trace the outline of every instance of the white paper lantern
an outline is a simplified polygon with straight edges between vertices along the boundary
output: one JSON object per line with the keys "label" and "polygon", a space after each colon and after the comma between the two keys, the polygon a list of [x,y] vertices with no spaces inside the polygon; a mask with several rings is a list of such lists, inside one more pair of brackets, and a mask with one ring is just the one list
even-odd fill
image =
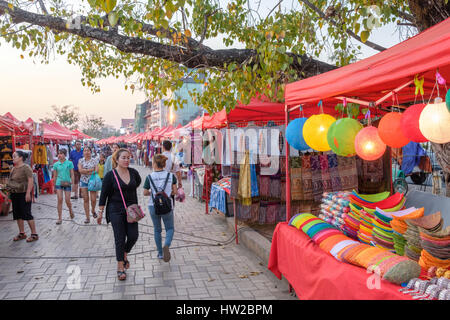
{"label": "white paper lantern", "polygon": [[420,116],[419,121],[419,127],[424,137],[433,142],[441,144],[445,143],[450,142],[450,114],[447,109],[446,105],[447,104],[440,99],[441,102],[438,100],[433,103],[428,104],[423,110]]}

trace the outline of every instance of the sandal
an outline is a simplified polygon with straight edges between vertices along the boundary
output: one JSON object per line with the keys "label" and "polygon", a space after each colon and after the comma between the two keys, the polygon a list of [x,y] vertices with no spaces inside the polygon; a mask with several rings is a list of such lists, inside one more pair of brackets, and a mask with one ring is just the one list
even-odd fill
{"label": "sandal", "polygon": [[93,212],[92,214],[94,219],[96,219],[98,217],[96,213],[97,212]]}
{"label": "sandal", "polygon": [[19,233],[15,238],[14,236],[13,241],[17,241],[22,240],[27,238],[27,237],[25,233]]}
{"label": "sandal", "polygon": [[126,280],[126,273],[127,272],[123,271],[118,270],[117,272],[117,276],[119,281],[123,281]]}
{"label": "sandal", "polygon": [[62,220],[58,220],[56,223],[56,225],[61,225],[62,224]]}
{"label": "sandal", "polygon": [[72,210],[69,211],[70,217],[72,219],[74,219],[74,214]]}
{"label": "sandal", "polygon": [[125,269],[129,269],[130,265],[129,261],[128,260],[124,260],[124,267]]}
{"label": "sandal", "polygon": [[26,241],[29,242],[33,242],[38,240],[39,238],[37,234],[30,234],[32,235],[28,238],[27,239]]}
{"label": "sandal", "polygon": [[84,222],[85,224],[89,224],[90,222],[89,218],[88,220],[87,218]]}
{"label": "sandal", "polygon": [[71,199],[77,200],[79,198],[76,196],[72,196]]}

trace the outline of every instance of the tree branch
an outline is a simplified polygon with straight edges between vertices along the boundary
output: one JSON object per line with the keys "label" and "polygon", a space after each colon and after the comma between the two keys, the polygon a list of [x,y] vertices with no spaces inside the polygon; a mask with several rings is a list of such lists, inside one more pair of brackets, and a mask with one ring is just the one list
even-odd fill
{"label": "tree branch", "polygon": [[[323,12],[317,7],[314,4],[307,0],[298,0],[305,4],[322,18],[330,23],[335,26],[338,26],[337,22],[327,17],[324,12]],[[352,31],[348,29],[347,28],[346,33],[358,41],[369,47],[378,51],[382,51],[386,50],[386,48],[379,45],[370,41],[363,42],[361,38]]]}
{"label": "tree branch", "polygon": [[43,12],[47,15],[48,15],[48,12],[46,8],[44,2],[43,4],[43,0],[38,0],[38,1]]}
{"label": "tree branch", "polygon": [[[98,28],[94,28],[88,25],[83,24],[78,28],[68,28],[66,20],[61,18],[29,12],[16,7],[12,10],[8,8],[8,2],[0,0],[0,14],[7,11],[15,23],[28,23],[43,27],[47,27],[54,32],[64,32],[84,38],[93,39],[114,47],[123,52],[155,57],[181,64],[189,68],[193,68],[202,65],[212,68],[223,69],[224,66],[233,63],[240,64],[246,60],[257,56],[257,50],[249,49],[236,49],[206,50],[202,49],[192,50],[180,50],[180,47],[160,43],[149,40],[121,35],[111,30],[105,30]],[[286,53],[294,58],[294,62],[291,67],[299,71],[299,75],[303,70],[306,76],[311,76],[332,70],[338,67],[319,61],[315,60],[305,55],[300,56],[292,53]]]}

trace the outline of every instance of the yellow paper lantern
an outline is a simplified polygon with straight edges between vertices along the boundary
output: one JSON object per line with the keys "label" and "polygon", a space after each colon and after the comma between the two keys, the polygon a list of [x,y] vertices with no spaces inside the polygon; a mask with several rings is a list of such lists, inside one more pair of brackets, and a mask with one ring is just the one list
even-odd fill
{"label": "yellow paper lantern", "polygon": [[305,141],[312,149],[323,152],[331,150],[327,140],[328,131],[330,127],[336,120],[335,118],[330,115],[326,114],[318,114],[310,117],[305,123],[303,127],[303,136]]}
{"label": "yellow paper lantern", "polygon": [[420,116],[419,121],[419,127],[424,137],[433,142],[441,144],[445,143],[450,142],[450,114],[447,109],[445,102],[438,102],[439,103],[431,103],[426,106],[423,110]]}

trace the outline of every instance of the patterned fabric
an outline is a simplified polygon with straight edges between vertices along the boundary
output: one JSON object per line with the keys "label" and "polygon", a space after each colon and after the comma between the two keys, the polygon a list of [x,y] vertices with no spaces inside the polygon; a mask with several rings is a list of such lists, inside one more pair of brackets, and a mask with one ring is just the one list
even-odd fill
{"label": "patterned fabric", "polygon": [[237,218],[242,221],[246,221],[250,219],[251,217],[251,205],[243,205],[241,201],[237,201],[237,206],[236,204],[237,212]]}
{"label": "patterned fabric", "polygon": [[231,168],[231,189],[230,196],[233,198],[238,198],[239,177],[240,175],[240,165],[234,164]]}
{"label": "patterned fabric", "polygon": [[286,179],[286,158],[287,157],[284,156],[280,157],[280,166],[281,184],[281,196],[280,194],[281,201],[285,202],[286,200]]}
{"label": "patterned fabric", "polygon": [[231,177],[226,177],[212,184],[215,185],[216,185],[223,189],[229,194],[230,194],[231,190]]}
{"label": "patterned fabric", "polygon": [[342,190],[342,186],[340,176],[339,177],[338,164],[337,155],[333,153],[327,155],[328,161],[328,168],[331,180],[332,186],[332,190],[333,192],[337,192]]}
{"label": "patterned fabric", "polygon": [[391,173],[390,154],[389,150],[385,152],[383,157],[374,161],[366,161],[358,157],[357,161],[357,171],[358,173],[357,180],[359,192],[365,194],[373,194],[391,190],[390,189],[390,180]]}
{"label": "patterned fabric", "polygon": [[302,161],[302,170],[303,192],[303,200],[312,200],[313,198],[313,184],[312,180],[311,163],[311,156],[309,155],[304,155]]}
{"label": "patterned fabric", "polygon": [[312,175],[313,193],[313,197],[314,201],[318,202],[321,200],[323,191],[323,186],[321,170],[319,155],[314,155],[312,156],[311,157],[311,171]]}
{"label": "patterned fabric", "polygon": [[249,222],[258,222],[260,210],[260,202],[258,201],[254,201],[256,202],[253,202],[250,209],[251,215]]}
{"label": "patterned fabric", "polygon": [[266,222],[266,218],[269,201],[262,200],[261,199],[260,204],[258,219],[258,223],[261,224],[265,224]]}
{"label": "patterned fabric", "polygon": [[328,156],[329,155],[325,154],[323,155],[319,155],[320,164],[321,168],[322,179],[323,185],[323,192],[329,192],[333,191],[332,187],[332,183],[331,176],[329,170]]}
{"label": "patterned fabric", "polygon": [[260,193],[260,197],[265,198],[269,198],[270,196],[270,185],[271,181],[270,176],[264,176],[260,175],[259,178]]}
{"label": "patterned fabric", "polygon": [[277,209],[279,209],[279,203],[275,202],[270,202],[268,205],[267,209],[266,218],[266,223],[268,224],[272,224],[276,223],[277,219]]}
{"label": "patterned fabric", "polygon": [[338,167],[339,175],[341,179],[342,189],[341,191],[351,191],[358,188],[358,173],[356,163],[356,157],[346,157],[338,156]]}
{"label": "patterned fabric", "polygon": [[251,164],[250,166],[251,182],[251,197],[258,197],[259,195],[258,182],[256,166],[255,164]]}
{"label": "patterned fabric", "polygon": [[[93,169],[97,166],[98,162],[98,160],[94,158],[89,159],[91,160],[86,160],[84,157],[79,160],[78,165],[82,168],[87,170],[88,169]],[[80,179],[80,181],[87,184],[88,183],[91,176],[89,173],[89,175],[81,174]]]}
{"label": "patterned fabric", "polygon": [[280,204],[280,206],[278,210],[277,211],[277,222],[285,222],[286,220],[286,205],[284,204]]}
{"label": "patterned fabric", "polygon": [[239,181],[238,194],[243,204],[243,205],[250,206],[251,204],[251,197],[252,193],[251,188],[251,176],[249,160],[249,152],[247,151],[246,150],[243,163],[241,164],[240,171]]}
{"label": "patterned fabric", "polygon": [[302,158],[300,157],[293,157],[290,159],[290,163],[291,189],[291,199],[292,201],[299,200],[303,200],[303,193],[302,170]]}
{"label": "patterned fabric", "polygon": [[213,183],[211,187],[210,197],[209,204],[210,211],[214,208],[224,213],[226,213],[227,209],[226,194],[225,190],[216,183]]}

